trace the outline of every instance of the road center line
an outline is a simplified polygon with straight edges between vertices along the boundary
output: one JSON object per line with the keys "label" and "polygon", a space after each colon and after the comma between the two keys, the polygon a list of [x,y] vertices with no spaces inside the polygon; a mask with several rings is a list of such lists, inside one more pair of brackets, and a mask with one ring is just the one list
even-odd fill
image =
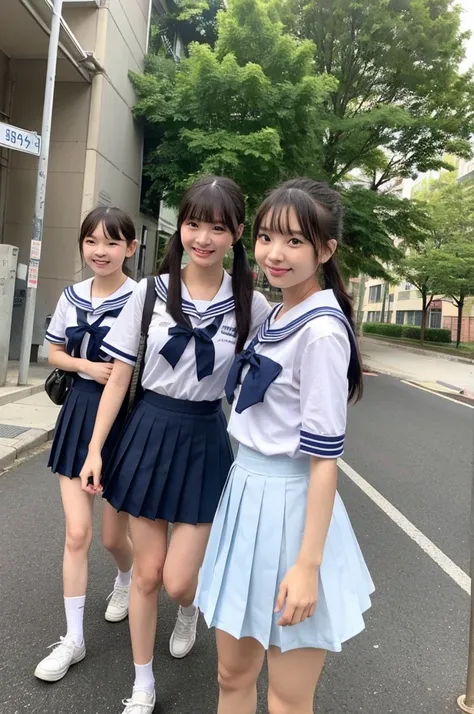
{"label": "road center line", "polygon": [[467,593],[471,592],[471,578],[447,556],[379,492],[343,460],[339,459],[338,463],[339,467],[348,478],[357,486],[403,531],[457,584]]}

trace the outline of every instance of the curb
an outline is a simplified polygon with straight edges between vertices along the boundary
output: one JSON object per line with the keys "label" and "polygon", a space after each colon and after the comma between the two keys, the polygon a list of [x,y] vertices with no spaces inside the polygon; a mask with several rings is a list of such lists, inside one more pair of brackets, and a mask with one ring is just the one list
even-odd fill
{"label": "curb", "polygon": [[412,353],[422,355],[426,357],[432,357],[444,359],[448,361],[468,364],[474,366],[474,360],[464,357],[449,354],[433,350],[425,350],[398,343],[384,339],[370,338],[365,336],[361,339],[372,344],[385,345],[395,349],[401,350]]}
{"label": "curb", "polygon": [[52,439],[54,432],[54,426],[47,429],[42,429],[32,428],[21,434],[18,438],[9,440],[11,445],[0,444],[0,472],[12,466],[16,460],[27,452],[41,445],[46,443]]}
{"label": "curb", "polygon": [[44,384],[42,381],[41,383],[33,386],[26,386],[15,390],[11,392],[0,396],[0,406],[4,406],[6,404],[13,403],[22,399],[41,393],[44,389]]}

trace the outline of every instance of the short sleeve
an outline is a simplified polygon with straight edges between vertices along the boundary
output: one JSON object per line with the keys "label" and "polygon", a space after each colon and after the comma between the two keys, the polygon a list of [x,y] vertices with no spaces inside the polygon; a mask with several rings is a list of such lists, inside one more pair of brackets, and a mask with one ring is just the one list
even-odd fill
{"label": "short sleeve", "polygon": [[254,290],[252,304],[251,325],[249,333],[249,338],[252,339],[260,326],[264,321],[268,315],[271,309],[270,305],[262,293]]}
{"label": "short sleeve", "polygon": [[63,345],[66,343],[66,329],[68,325],[66,319],[68,302],[64,292],[59,300],[45,335],[47,341],[52,344]]}
{"label": "short sleeve", "polygon": [[348,370],[350,355],[350,343],[347,335],[338,331],[318,338],[308,344],[302,356],[300,378],[301,431],[300,436],[300,451],[321,458],[335,459],[343,455],[347,415],[348,389]]}
{"label": "short sleeve", "polygon": [[133,366],[135,365],[140,338],[142,316],[147,284],[147,279],[140,282],[112,326],[102,344],[101,350],[113,358]]}

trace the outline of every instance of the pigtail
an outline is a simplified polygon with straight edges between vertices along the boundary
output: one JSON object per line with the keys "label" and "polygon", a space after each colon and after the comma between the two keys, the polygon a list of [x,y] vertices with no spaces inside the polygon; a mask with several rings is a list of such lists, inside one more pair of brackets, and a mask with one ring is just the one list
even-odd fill
{"label": "pigtail", "polygon": [[242,352],[250,330],[251,315],[253,294],[253,279],[246,253],[242,240],[237,240],[233,247],[232,284],[232,288],[235,304],[235,312],[237,331],[236,353]]}
{"label": "pigtail", "polygon": [[183,248],[179,232],[177,230],[170,239],[168,245],[167,250],[158,270],[158,275],[169,273],[169,280],[167,298],[167,311],[177,324],[186,324],[191,326],[190,320],[184,313],[182,307],[181,278],[181,267],[183,252]]}
{"label": "pigtail", "polygon": [[341,308],[350,325],[355,338],[352,347],[355,348],[355,354],[351,348],[351,356],[348,373],[349,391],[349,401],[353,400],[356,402],[362,397],[363,391],[363,380],[362,361],[358,344],[355,327],[352,300],[346,289],[336,257],[332,256],[328,261],[323,264],[323,272],[325,283],[325,287],[332,289]]}

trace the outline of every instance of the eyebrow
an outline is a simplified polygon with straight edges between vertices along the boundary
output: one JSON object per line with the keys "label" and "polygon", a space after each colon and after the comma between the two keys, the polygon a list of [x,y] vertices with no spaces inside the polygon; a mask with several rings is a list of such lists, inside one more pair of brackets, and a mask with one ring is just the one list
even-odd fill
{"label": "eyebrow", "polygon": [[[300,236],[299,237],[305,238],[304,234],[302,232],[298,231],[291,231],[291,228],[289,234],[294,237]],[[273,231],[270,227],[264,226],[263,225],[259,227],[259,232],[263,231],[272,232],[279,232],[277,231]]]}

